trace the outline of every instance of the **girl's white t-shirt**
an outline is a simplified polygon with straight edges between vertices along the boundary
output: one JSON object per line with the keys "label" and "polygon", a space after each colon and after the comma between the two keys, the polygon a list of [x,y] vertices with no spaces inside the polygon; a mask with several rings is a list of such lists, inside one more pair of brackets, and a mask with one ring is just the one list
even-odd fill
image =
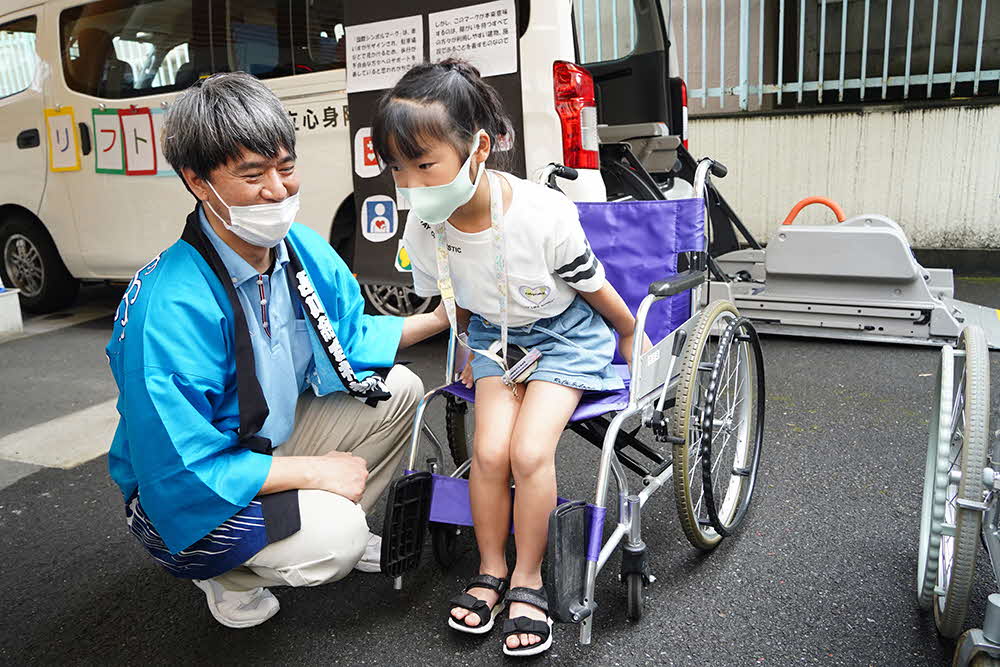
{"label": "girl's white t-shirt", "polygon": [[[508,283],[508,326],[517,327],[560,314],[569,306],[578,292],[592,292],[601,288],[606,280],[604,267],[593,253],[583,231],[575,204],[558,191],[502,172],[496,172],[507,180],[512,189],[512,199],[502,223],[506,244]],[[457,305],[498,324],[500,298],[497,286],[496,266],[492,230],[488,228],[478,233],[464,233],[445,221],[453,288]],[[411,262],[415,290],[418,295],[428,297],[438,295],[435,230],[442,226],[431,226],[410,210],[403,235],[403,243]]]}

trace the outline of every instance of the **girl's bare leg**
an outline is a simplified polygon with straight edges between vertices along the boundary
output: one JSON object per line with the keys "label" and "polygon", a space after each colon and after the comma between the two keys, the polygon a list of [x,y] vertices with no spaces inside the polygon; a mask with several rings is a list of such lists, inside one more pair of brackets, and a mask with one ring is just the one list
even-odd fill
{"label": "girl's bare leg", "polygon": [[[511,471],[510,450],[511,436],[521,404],[498,377],[485,377],[476,382],[475,430],[469,488],[473,521],[481,561],[479,572],[504,579],[508,573],[505,548],[510,529],[511,507],[510,481]],[[499,596],[492,589],[474,588],[467,592],[493,606]],[[479,618],[464,609],[452,608],[452,616],[458,620],[466,619],[466,625],[477,625]]]}
{"label": "girl's bare leg", "polygon": [[[510,461],[515,483],[514,519],[517,560],[511,579],[511,587],[539,588],[542,584],[541,565],[546,549],[549,516],[556,504],[555,450],[563,430],[578,404],[583,391],[544,381],[529,382],[513,432],[510,447]],[[541,620],[545,619],[545,613],[531,605],[514,602],[509,611],[510,617],[524,616]],[[541,640],[537,635],[523,633],[507,639],[507,647],[514,648],[535,644]]]}

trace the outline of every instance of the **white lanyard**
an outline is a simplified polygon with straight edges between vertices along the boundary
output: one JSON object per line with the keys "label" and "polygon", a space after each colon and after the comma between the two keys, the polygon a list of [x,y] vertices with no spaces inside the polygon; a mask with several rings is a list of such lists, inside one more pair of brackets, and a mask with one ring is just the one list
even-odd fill
{"label": "white lanyard", "polygon": [[[494,249],[496,274],[496,285],[500,297],[499,314],[501,333],[501,347],[502,357],[485,350],[469,347],[465,333],[457,336],[458,340],[470,350],[492,360],[500,365],[502,370],[507,371],[508,307],[508,280],[505,263],[506,255],[506,247],[502,227],[502,213],[503,199],[499,176],[490,171],[486,172],[490,187],[490,203],[491,225]],[[447,220],[435,230],[437,245],[437,281],[439,290],[452,330],[458,334],[455,299],[451,277],[448,245],[446,236]]]}

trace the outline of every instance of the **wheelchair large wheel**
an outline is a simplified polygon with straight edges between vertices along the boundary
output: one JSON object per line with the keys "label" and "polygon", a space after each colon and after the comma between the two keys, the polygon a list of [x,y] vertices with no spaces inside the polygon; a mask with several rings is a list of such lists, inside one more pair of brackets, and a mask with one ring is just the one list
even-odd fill
{"label": "wheelchair large wheel", "polygon": [[984,499],[983,471],[986,466],[989,412],[989,377],[988,354],[984,332],[979,327],[969,326],[964,329],[959,340],[959,349],[964,353],[956,354],[952,378],[942,378],[955,386],[948,422],[949,461],[945,504],[933,606],[938,632],[945,637],[957,637],[962,631],[972,590]]}
{"label": "wheelchair large wheel", "polygon": [[748,320],[741,318],[733,303],[720,300],[712,303],[702,312],[694,331],[688,338],[681,362],[679,383],[670,423],[675,442],[673,449],[675,501],[683,530],[693,546],[710,551],[727,535],[734,531],[745,516],[755,484],[763,432],[764,383],[762,358],[756,333]]}
{"label": "wheelchair large wheel", "polygon": [[930,609],[933,603],[938,573],[940,550],[948,488],[948,475],[951,459],[951,414],[953,406],[954,350],[949,344],[941,349],[940,361],[935,374],[937,390],[929,428],[924,480],[917,571],[917,596],[920,607]]}

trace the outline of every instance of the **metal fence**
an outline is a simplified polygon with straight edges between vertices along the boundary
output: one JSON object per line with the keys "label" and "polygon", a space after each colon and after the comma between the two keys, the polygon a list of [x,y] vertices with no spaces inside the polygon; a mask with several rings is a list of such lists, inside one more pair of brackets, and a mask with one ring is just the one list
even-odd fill
{"label": "metal fence", "polygon": [[0,31],[0,98],[6,97],[26,89],[32,84],[37,67],[37,58],[35,52],[35,34],[27,32]]}
{"label": "metal fence", "polygon": [[736,100],[739,110],[767,108],[768,104],[826,104],[830,102],[921,99],[1000,94],[1000,10],[989,7],[988,0],[743,0],[673,0],[673,17],[675,33],[679,27],[682,73],[689,86],[689,97],[705,108],[711,98],[722,108]]}

